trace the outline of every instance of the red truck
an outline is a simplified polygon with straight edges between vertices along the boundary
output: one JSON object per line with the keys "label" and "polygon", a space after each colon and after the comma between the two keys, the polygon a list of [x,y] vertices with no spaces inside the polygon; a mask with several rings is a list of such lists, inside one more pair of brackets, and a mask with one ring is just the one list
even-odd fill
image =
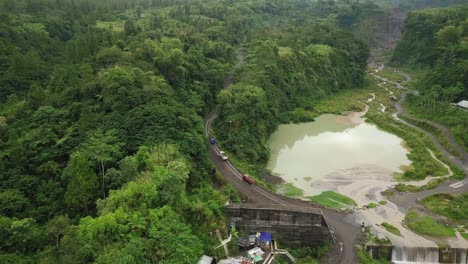
{"label": "red truck", "polygon": [[245,174],[242,176],[242,179],[246,182],[251,185],[255,183],[255,182],[249,175]]}

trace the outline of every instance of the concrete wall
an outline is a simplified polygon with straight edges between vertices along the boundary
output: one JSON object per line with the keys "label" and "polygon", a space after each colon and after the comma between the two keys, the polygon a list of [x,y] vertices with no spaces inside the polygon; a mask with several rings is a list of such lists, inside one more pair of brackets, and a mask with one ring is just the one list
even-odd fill
{"label": "concrete wall", "polygon": [[231,204],[225,207],[225,211],[228,217],[229,221],[234,222],[238,230],[252,233],[264,231],[272,233],[273,237],[280,245],[295,246],[314,246],[322,244],[332,239],[329,229],[320,210],[311,208],[274,205],[244,204]]}
{"label": "concrete wall", "polygon": [[390,261],[398,261],[398,263],[452,263],[463,264],[468,263],[468,248],[455,248],[413,247],[402,247],[383,245],[366,245],[366,249],[374,259],[384,259]]}

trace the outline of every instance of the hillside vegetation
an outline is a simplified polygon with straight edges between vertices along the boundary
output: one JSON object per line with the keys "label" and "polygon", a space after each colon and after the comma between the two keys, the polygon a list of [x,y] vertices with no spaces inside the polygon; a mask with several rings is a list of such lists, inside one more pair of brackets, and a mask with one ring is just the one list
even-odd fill
{"label": "hillside vegetation", "polygon": [[425,70],[413,84],[422,93],[419,97],[408,95],[407,106],[411,113],[417,116],[437,121],[449,127],[457,142],[468,151],[468,112],[452,106],[451,103],[456,103],[462,100],[468,100],[468,22],[467,18],[468,10],[468,4],[446,8],[428,9],[409,13],[405,26],[402,40],[398,45],[392,58],[393,64]]}
{"label": "hillside vegetation", "polygon": [[[339,27],[335,20],[327,21],[315,20],[310,11],[317,8],[318,3],[277,1],[217,1],[111,0],[107,1],[75,0],[0,1],[0,260],[6,263],[195,263],[202,254],[222,256],[222,249],[214,250],[216,229],[226,230],[222,206],[229,198],[236,199],[233,189],[219,182],[207,157],[207,148],[203,136],[203,116],[220,102],[221,117],[216,132],[233,153],[246,160],[262,163],[269,157],[264,141],[280,122],[291,120],[290,111],[299,107],[314,108],[310,100],[362,85],[368,51],[367,46]],[[235,71],[235,85],[220,93],[224,81],[234,67],[236,51],[242,43],[246,63]]]}

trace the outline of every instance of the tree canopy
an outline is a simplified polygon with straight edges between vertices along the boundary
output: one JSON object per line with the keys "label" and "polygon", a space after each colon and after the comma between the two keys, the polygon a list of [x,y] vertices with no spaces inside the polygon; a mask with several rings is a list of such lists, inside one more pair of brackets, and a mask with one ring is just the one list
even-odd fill
{"label": "tree canopy", "polygon": [[454,108],[450,103],[457,103],[468,98],[468,48],[466,40],[468,36],[468,22],[467,18],[468,10],[468,4],[453,7],[428,9],[409,13],[401,42],[397,46],[392,59],[392,63],[423,70],[424,72],[413,85],[422,93],[419,97],[409,96],[408,101],[408,106],[413,113],[429,119],[434,119],[448,126],[458,143],[468,150],[468,137],[466,132],[468,128],[468,113],[460,109]]}
{"label": "tree canopy", "polygon": [[[222,208],[228,199],[239,200],[232,187],[221,183],[207,157],[207,148],[203,133],[203,116],[219,105],[220,117],[216,125],[216,134],[239,158],[260,164],[268,159],[267,138],[280,123],[291,121],[291,111],[301,107],[313,110],[315,100],[345,89],[362,85],[369,48],[334,17],[316,13],[320,5],[332,12],[341,12],[351,4],[345,3],[332,10],[332,2],[315,1],[149,0],[34,0],[5,0],[0,3],[0,259],[6,263],[194,263],[202,254],[221,255],[212,247],[218,241],[211,235],[217,229],[227,229]],[[449,29],[438,34],[440,41],[456,42],[457,30]],[[355,9],[373,12],[374,5],[355,3]],[[230,75],[236,84],[223,91],[223,82]],[[236,55],[246,62],[236,66]]]}

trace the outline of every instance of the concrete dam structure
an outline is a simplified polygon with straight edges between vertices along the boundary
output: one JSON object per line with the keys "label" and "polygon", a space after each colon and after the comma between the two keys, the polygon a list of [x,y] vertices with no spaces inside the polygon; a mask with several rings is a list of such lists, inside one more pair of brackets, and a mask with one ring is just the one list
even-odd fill
{"label": "concrete dam structure", "polygon": [[384,259],[396,264],[421,263],[428,263],[435,264],[439,263],[454,264],[468,264],[468,248],[447,248],[425,247],[403,247],[383,245],[367,245],[366,249],[371,256],[375,259]]}
{"label": "concrete dam structure", "polygon": [[333,240],[332,234],[329,229],[321,210],[313,208],[278,205],[251,204],[245,203],[243,204],[230,204],[225,207],[226,214],[231,222],[235,224],[236,229],[249,233],[254,233],[263,231],[272,233],[274,239],[283,245],[292,246],[317,246]]}

